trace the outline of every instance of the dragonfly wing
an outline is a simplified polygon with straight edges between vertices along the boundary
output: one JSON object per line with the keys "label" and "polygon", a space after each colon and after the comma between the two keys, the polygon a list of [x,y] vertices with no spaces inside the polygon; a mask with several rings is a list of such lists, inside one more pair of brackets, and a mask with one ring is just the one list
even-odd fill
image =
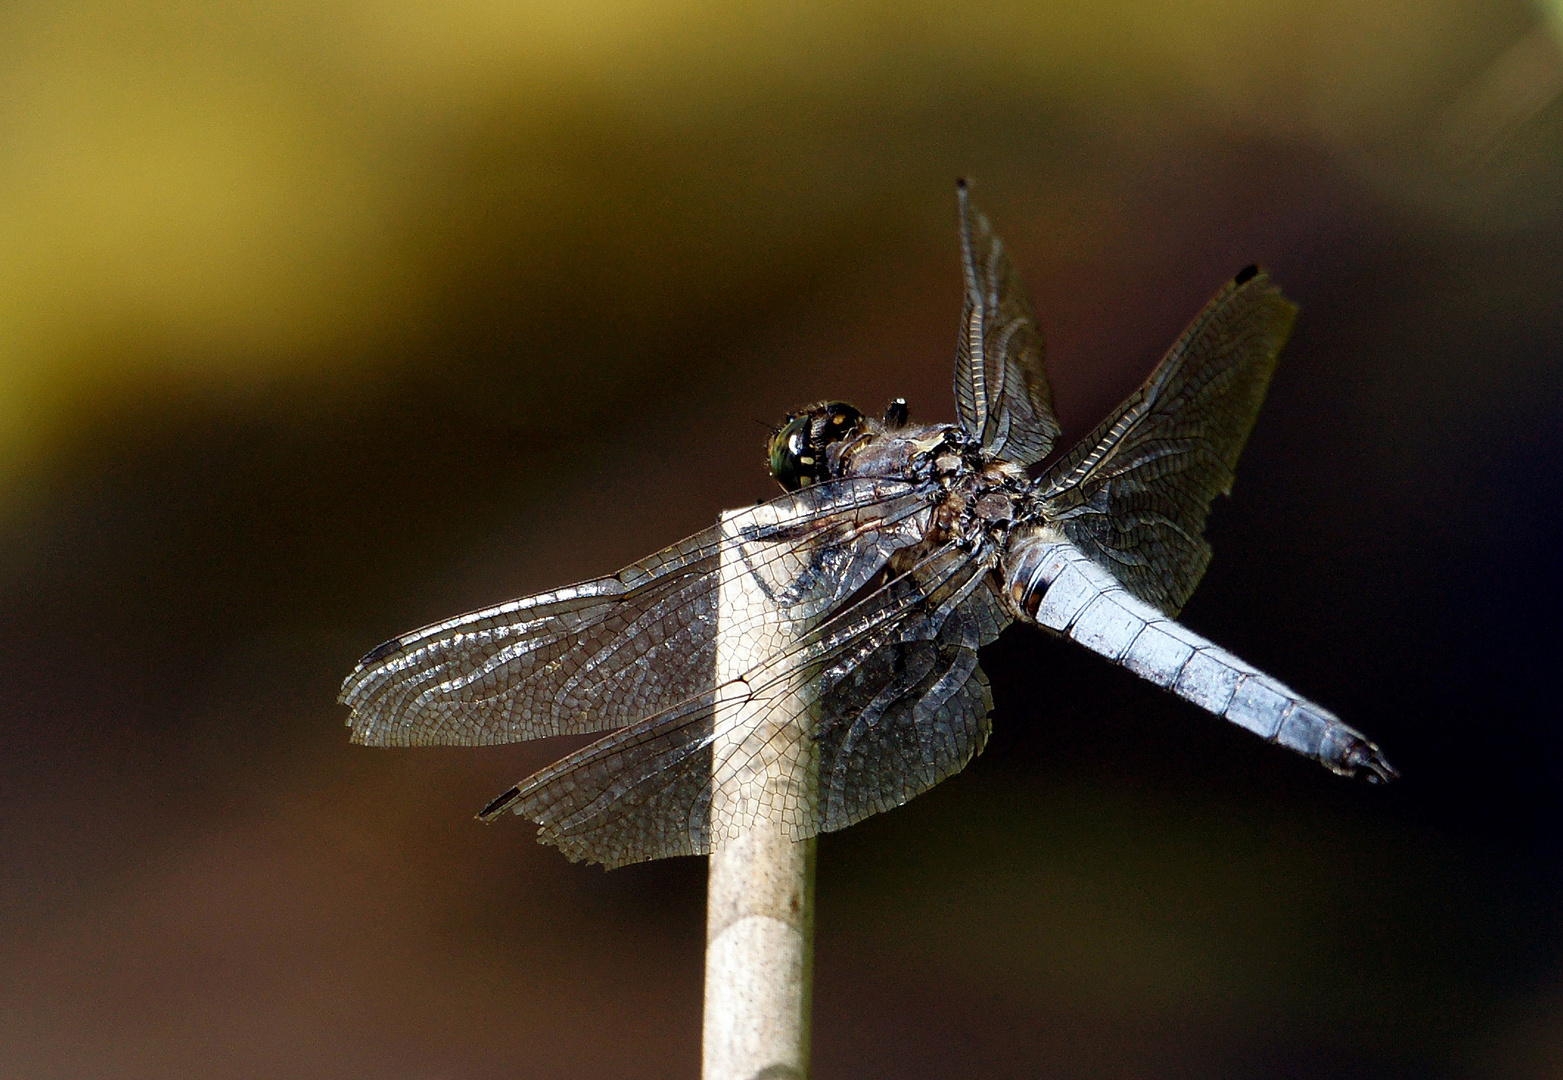
{"label": "dragonfly wing", "polygon": [[1024,466],[1046,458],[1060,430],[1051,406],[1051,395],[1043,363],[1043,340],[1019,276],[1009,258],[1002,240],[994,234],[985,215],[971,206],[964,181],[957,186],[965,296],[957,353],[955,391],[958,418],[963,428],[994,455]]}
{"label": "dragonfly wing", "polygon": [[695,535],[613,575],[473,612],[391,640],[366,656],[344,684],[340,699],[354,710],[348,721],[355,741],[372,745],[481,745],[617,728],[709,691],[714,681],[716,587],[724,543],[764,550],[766,580],[773,584],[770,609],[805,627],[817,622],[869,582],[896,549],[923,538],[928,502],[921,490],[901,481],[857,478],[811,486],[773,500],[744,535],[724,541],[717,528]]}
{"label": "dragonfly wing", "polygon": [[1105,568],[1136,596],[1175,617],[1201,578],[1212,554],[1203,534],[1213,497],[1230,492],[1237,460],[1249,434],[1297,312],[1262,270],[1251,266],[1229,282],[1191,323],[1143,385],[1041,479],[1038,498],[1044,518]]}
{"label": "dragonfly wing", "polygon": [[[556,845],[569,856],[613,866],[675,855],[708,853],[722,839],[764,820],[783,826],[796,840],[840,827],[905,801],[963,767],[986,740],[987,683],[975,666],[975,650],[1003,621],[985,576],[993,560],[951,546],[930,555],[916,570],[888,582],[732,681],[597,741],[523,781],[483,811],[488,820],[509,809],[540,824],[539,840]],[[751,758],[807,758],[817,770],[818,785],[789,802],[752,799],[713,805],[713,750],[723,739]],[[744,768],[728,755],[725,768]],[[875,712],[857,724],[865,708]]]}
{"label": "dragonfly wing", "polygon": [[960,771],[985,747],[990,728],[988,716],[992,703],[988,681],[978,665],[977,647],[990,642],[1007,619],[991,588],[983,583],[943,618],[930,618],[883,644],[831,686],[822,697],[816,738],[819,760],[819,831],[835,831],[907,802]]}

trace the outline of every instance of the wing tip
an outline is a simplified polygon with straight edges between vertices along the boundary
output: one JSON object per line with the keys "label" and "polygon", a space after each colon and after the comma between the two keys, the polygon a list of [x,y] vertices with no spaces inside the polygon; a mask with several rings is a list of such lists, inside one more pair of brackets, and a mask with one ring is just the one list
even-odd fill
{"label": "wing tip", "polygon": [[356,707],[368,671],[381,661],[404,647],[406,638],[399,636],[382,643],[363,656],[344,680],[337,698],[338,703]]}
{"label": "wing tip", "polygon": [[363,656],[354,672],[361,670],[383,659],[403,647],[404,639],[400,635],[382,643]]}
{"label": "wing tip", "polygon": [[1290,335],[1300,310],[1297,304],[1285,296],[1263,265],[1252,263],[1239,270],[1217,297],[1225,296],[1247,287],[1268,294],[1277,316],[1280,340],[1283,344]]}
{"label": "wing tip", "polygon": [[513,805],[520,799],[522,794],[521,787],[518,785],[511,788],[492,800],[476,815],[476,819],[486,823],[490,823],[508,809],[514,808],[516,813],[521,811]]}

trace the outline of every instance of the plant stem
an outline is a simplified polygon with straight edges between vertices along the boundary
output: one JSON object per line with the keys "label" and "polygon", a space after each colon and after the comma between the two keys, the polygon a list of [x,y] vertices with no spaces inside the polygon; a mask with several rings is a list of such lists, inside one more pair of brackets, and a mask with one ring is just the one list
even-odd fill
{"label": "plant stem", "polygon": [[[795,638],[795,630],[770,604],[771,591],[754,578],[766,560],[746,558],[743,545],[724,548],[719,591],[716,670],[719,702],[712,762],[711,853],[709,872],[703,1062],[703,1080],[803,1080],[809,1066],[812,972],[815,839],[794,840],[796,826],[813,820],[816,770],[812,743],[806,734],[784,729],[808,716],[809,685],[783,678],[781,688],[752,693],[741,683],[738,694],[725,689],[752,667],[756,657],[774,656]],[[732,538],[765,507],[722,515],[723,532]]]}

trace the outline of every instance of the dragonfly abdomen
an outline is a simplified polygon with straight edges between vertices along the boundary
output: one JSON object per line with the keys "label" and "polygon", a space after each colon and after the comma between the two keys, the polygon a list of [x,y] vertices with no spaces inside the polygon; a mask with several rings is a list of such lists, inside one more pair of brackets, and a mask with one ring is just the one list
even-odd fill
{"label": "dragonfly abdomen", "polygon": [[1063,634],[1151,682],[1266,739],[1317,760],[1335,772],[1376,782],[1394,778],[1397,774],[1375,746],[1333,714],[1173,620],[1152,605],[1133,595],[1108,571],[1058,534],[1045,530],[1030,538],[1016,538],[1004,563],[1004,592],[1016,616]]}

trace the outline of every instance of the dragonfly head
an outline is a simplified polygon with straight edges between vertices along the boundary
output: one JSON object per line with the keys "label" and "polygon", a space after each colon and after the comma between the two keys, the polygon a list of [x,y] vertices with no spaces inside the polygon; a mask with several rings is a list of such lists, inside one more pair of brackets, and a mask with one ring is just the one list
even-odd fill
{"label": "dragonfly head", "polygon": [[790,492],[832,476],[828,452],[832,445],[860,432],[864,425],[864,416],[852,406],[842,402],[824,402],[787,417],[781,429],[774,434],[767,445],[771,475]]}

